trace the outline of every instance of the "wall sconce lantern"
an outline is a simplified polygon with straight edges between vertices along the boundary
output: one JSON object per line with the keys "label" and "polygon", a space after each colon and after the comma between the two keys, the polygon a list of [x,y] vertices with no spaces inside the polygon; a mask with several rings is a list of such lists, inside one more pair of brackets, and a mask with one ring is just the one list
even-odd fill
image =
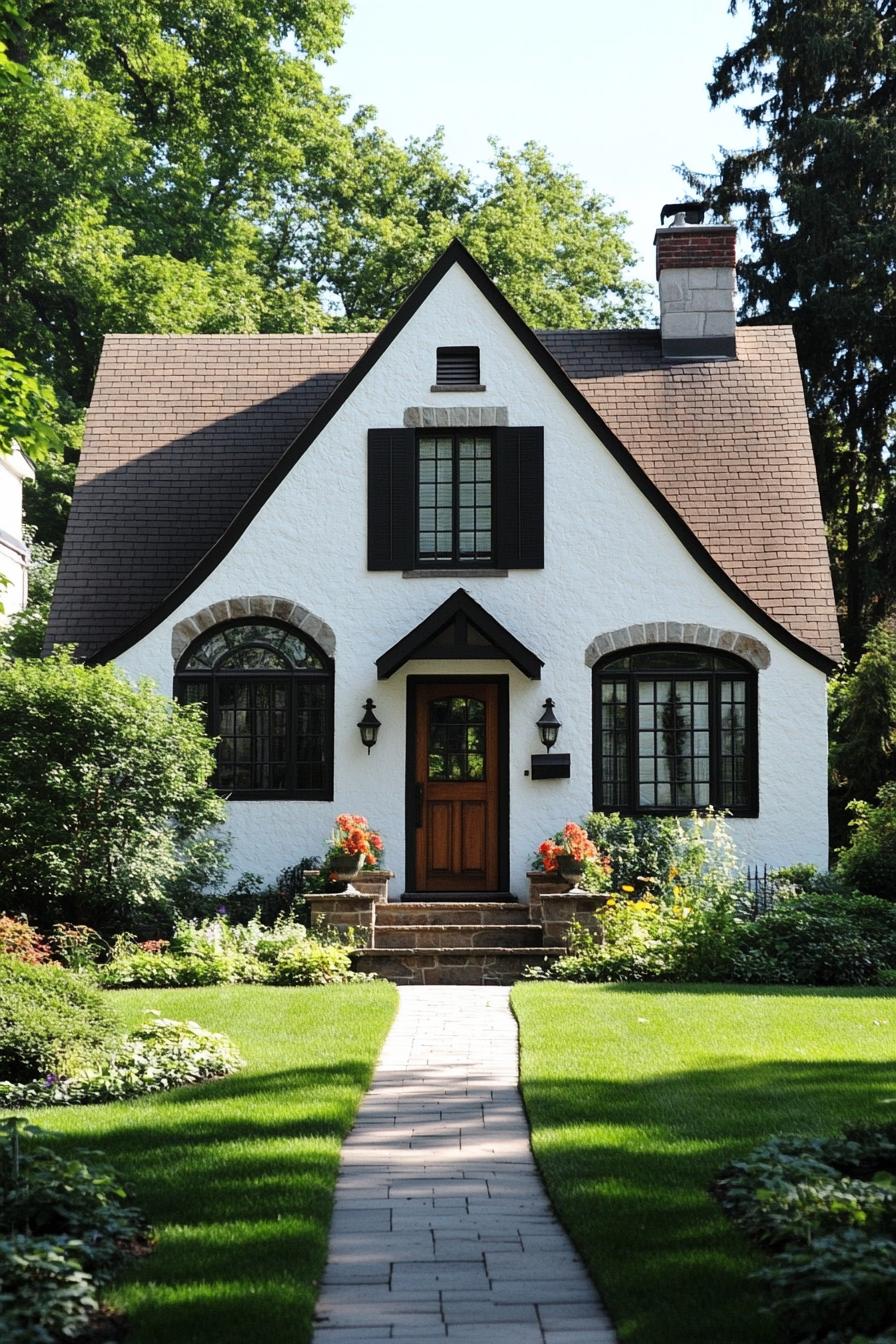
{"label": "wall sconce lantern", "polygon": [[570,755],[565,753],[550,754],[552,747],[556,744],[561,725],[554,712],[554,701],[549,697],[544,703],[542,715],[536,722],[540,737],[547,754],[531,756],[531,776],[532,780],[551,779],[562,779],[570,777]]}
{"label": "wall sconce lantern", "polygon": [[371,698],[367,698],[364,707],[365,712],[361,720],[357,723],[363,745],[366,746],[368,755],[378,739],[378,734],[381,724],[373,712],[375,705]]}
{"label": "wall sconce lantern", "polygon": [[553,712],[554,702],[550,697],[544,703],[544,712],[536,723],[543,744],[548,753],[556,743],[559,732],[562,725]]}

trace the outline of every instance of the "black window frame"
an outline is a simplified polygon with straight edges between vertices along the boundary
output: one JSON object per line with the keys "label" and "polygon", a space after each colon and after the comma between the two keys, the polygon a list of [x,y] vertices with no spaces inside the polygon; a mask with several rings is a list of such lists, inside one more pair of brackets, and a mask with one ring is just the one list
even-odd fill
{"label": "black window frame", "polygon": [[[414,566],[418,570],[435,569],[498,569],[497,549],[496,436],[492,429],[475,426],[457,427],[428,426],[417,430],[414,442]],[[421,530],[420,525],[420,443],[425,438],[448,438],[452,438],[452,558],[426,556],[421,554],[420,545]],[[488,558],[460,556],[459,547],[460,482],[459,477],[459,440],[469,437],[488,440],[490,445],[490,516],[491,554]]]}
{"label": "black window frame", "polygon": [[[188,684],[205,683],[210,687],[206,702],[206,729],[210,736],[218,737],[220,690],[221,681],[273,682],[287,680],[289,684],[287,709],[288,765],[290,784],[284,789],[245,790],[222,787],[218,781],[218,762],[209,784],[222,796],[234,801],[271,801],[280,800],[333,801],[335,663],[316,642],[296,627],[274,617],[254,615],[222,622],[210,628],[193,640],[179,660],[174,675],[173,695],[176,700],[184,704],[183,690]],[[227,669],[187,670],[185,666],[197,648],[222,630],[245,625],[274,626],[295,635],[322,663],[322,669],[298,669],[285,667],[281,670]],[[300,789],[295,784],[299,738],[297,692],[299,686],[313,681],[324,685],[322,782],[319,788]]]}
{"label": "black window frame", "polygon": [[[674,643],[660,645],[645,645],[606,654],[592,669],[592,731],[593,809],[598,812],[637,816],[685,816],[709,808],[736,817],[757,817],[759,813],[758,671],[729,650]],[[638,682],[659,680],[709,680],[710,802],[697,808],[674,806],[647,806],[638,802]],[[739,680],[745,684],[746,782],[746,803],[738,808],[721,802],[721,682]],[[603,758],[602,687],[605,681],[626,683],[628,777],[626,803],[603,802]],[[609,665],[621,658],[645,653],[700,653],[708,657],[723,657],[737,664],[736,668],[702,670],[660,665],[649,669],[612,669]]]}

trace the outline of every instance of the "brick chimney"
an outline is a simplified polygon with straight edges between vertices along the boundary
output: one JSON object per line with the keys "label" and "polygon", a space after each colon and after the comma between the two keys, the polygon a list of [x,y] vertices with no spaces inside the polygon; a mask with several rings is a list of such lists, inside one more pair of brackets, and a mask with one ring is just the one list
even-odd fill
{"label": "brick chimney", "polygon": [[654,240],[656,248],[656,272],[659,283],[661,341],[663,357],[681,360],[715,360],[736,357],[735,289],[735,252],[736,226],[727,224],[707,225],[702,223],[706,207],[693,203],[664,207],[660,220],[673,214],[671,225],[657,229]]}

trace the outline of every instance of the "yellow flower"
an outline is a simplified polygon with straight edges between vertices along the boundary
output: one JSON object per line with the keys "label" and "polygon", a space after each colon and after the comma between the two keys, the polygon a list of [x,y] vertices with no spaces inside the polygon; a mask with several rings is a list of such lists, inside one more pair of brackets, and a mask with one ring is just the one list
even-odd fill
{"label": "yellow flower", "polygon": [[622,884],[621,889],[624,892],[634,892],[635,888],[629,884]]}

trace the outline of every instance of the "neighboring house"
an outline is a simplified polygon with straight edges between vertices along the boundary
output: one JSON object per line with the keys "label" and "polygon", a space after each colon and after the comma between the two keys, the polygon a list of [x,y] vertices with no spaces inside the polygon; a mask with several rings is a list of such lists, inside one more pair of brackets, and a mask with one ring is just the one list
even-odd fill
{"label": "neighboring house", "polygon": [[[656,233],[662,330],[532,332],[460,244],[452,244],[379,335],[107,337],[100,363],[50,623],[50,642],[76,642],[89,661],[115,660],[131,677],[150,676],[162,691],[207,704],[210,730],[219,736],[217,784],[229,797],[234,867],[270,876],[305,854],[320,853],[337,811],[363,812],[383,833],[398,892],[525,892],[525,873],[539,840],[593,808],[663,815],[711,805],[726,811],[745,863],[827,862],[826,677],[841,653],[797,355],[787,327],[734,328],[734,228],[677,223]],[[548,759],[536,725],[548,696],[563,727]],[[369,698],[382,728],[369,753],[357,728]]]}
{"label": "neighboring house", "polygon": [[34,469],[30,460],[14,442],[11,452],[0,451],[0,581],[0,603],[0,623],[7,621],[11,615],[23,609],[27,605],[29,552],[23,533],[23,481],[34,481]]}

